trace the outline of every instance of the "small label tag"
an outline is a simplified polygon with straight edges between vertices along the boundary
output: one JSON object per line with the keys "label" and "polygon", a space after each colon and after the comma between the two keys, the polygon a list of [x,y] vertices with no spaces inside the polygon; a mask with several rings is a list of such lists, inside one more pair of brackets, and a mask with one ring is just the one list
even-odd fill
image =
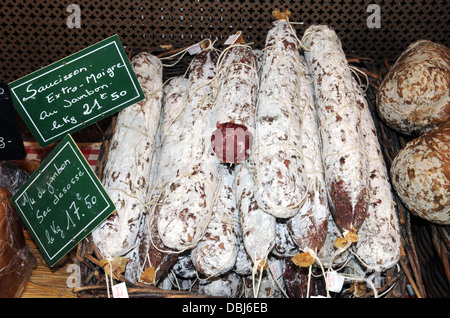
{"label": "small label tag", "polygon": [[375,288],[379,288],[383,286],[385,283],[385,278],[377,275],[377,276],[374,277],[374,280]]}
{"label": "small label tag", "polygon": [[201,47],[199,43],[197,43],[187,48],[188,53],[191,55],[195,55],[197,54],[202,50]]}
{"label": "small label tag", "polygon": [[336,292],[340,292],[342,288],[344,281],[344,276],[341,275],[334,271],[330,272],[327,272],[327,286],[329,290],[329,291]]}
{"label": "small label tag", "polygon": [[234,34],[229,37],[228,38],[224,43],[226,45],[231,45],[235,43],[238,38],[239,38],[240,34]]}
{"label": "small label tag", "polygon": [[277,260],[273,262],[271,262],[270,267],[271,270],[274,276],[277,280],[282,276],[282,272],[281,263]]}
{"label": "small label tag", "polygon": [[114,298],[129,298],[125,282],[123,282],[118,284],[117,284],[112,287],[113,297]]}

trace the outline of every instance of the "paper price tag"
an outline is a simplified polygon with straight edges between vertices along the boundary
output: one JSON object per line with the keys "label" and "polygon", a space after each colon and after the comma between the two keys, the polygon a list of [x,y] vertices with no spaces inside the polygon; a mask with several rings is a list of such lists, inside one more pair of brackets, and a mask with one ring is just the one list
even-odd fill
{"label": "paper price tag", "polygon": [[67,135],[56,147],[27,181],[13,196],[12,201],[16,209],[50,267],[54,266],[61,258],[69,252],[112,213],[116,210],[116,207],[80,150],[70,135]]}
{"label": "paper price tag", "polygon": [[238,40],[241,35],[241,32],[239,32],[237,33],[232,35],[228,37],[228,39],[223,43],[226,45],[232,45]]}
{"label": "paper price tag", "polygon": [[342,288],[344,281],[345,277],[341,275],[334,271],[330,272],[327,272],[327,286],[329,290],[329,291],[336,292],[340,292]]}
{"label": "paper price tag", "polygon": [[92,45],[12,82],[9,86],[13,103],[22,118],[42,148],[64,138],[65,135],[74,133],[144,99],[145,96],[125,51],[117,34]]}
{"label": "paper price tag", "polygon": [[199,43],[193,45],[188,48],[187,49],[187,50],[190,55],[195,55],[199,53],[202,49]]}
{"label": "paper price tag", "polygon": [[274,276],[277,280],[282,276],[282,272],[281,263],[277,260],[278,261],[273,262],[270,264],[270,268]]}
{"label": "paper price tag", "polygon": [[125,282],[124,282],[117,284],[112,287],[113,298],[129,298]]}

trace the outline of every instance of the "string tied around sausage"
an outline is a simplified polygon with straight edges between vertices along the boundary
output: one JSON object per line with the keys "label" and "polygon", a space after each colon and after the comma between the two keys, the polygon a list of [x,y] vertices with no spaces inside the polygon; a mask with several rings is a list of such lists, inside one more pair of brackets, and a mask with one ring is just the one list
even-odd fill
{"label": "string tied around sausage", "polygon": [[[208,38],[193,44],[193,45],[180,49],[176,52],[169,56],[159,57],[160,61],[167,60],[172,60],[179,56],[177,60],[174,63],[170,64],[163,64],[163,66],[168,67],[172,67],[179,63],[183,58],[189,51],[190,48],[196,45],[198,45],[202,48],[208,48],[213,46],[213,44],[218,40],[212,41]],[[207,46],[204,46],[206,42]]]}
{"label": "string tied around sausage", "polygon": [[[307,292],[308,298],[310,292],[309,290],[310,286],[310,282],[312,274],[312,268],[313,264],[317,263],[321,269],[322,272],[325,277],[325,270],[322,263],[320,259],[315,251],[308,247],[304,247],[301,252],[297,254],[292,257],[292,260],[294,264],[300,267],[308,267],[309,269],[308,280],[308,287]],[[328,288],[327,287],[327,281],[325,280],[327,295],[328,299],[330,297]]]}
{"label": "string tied around sausage", "polygon": [[[259,186],[260,195],[266,197],[265,201],[269,207],[263,207],[267,212],[276,216],[291,215],[297,212],[306,200],[310,185],[304,173],[305,186],[300,195],[291,196],[296,198],[296,202],[288,201],[282,206],[280,200],[289,199],[284,195],[275,201],[270,195],[271,190],[267,190],[267,194],[260,174],[262,165],[260,159],[260,155],[267,156],[268,150],[278,150],[278,155],[282,155],[288,153],[292,156],[292,149],[297,156],[296,161],[300,166],[301,173],[305,172],[304,165],[305,158],[300,144],[292,139],[292,134],[297,132],[300,136],[303,131],[302,123],[294,119],[290,120],[293,115],[293,111],[301,113],[301,122],[305,115],[304,106],[299,104],[299,98],[296,94],[287,97],[280,93],[284,92],[283,85],[286,85],[285,72],[279,71],[274,75],[271,70],[293,69],[301,74],[307,73],[306,65],[300,63],[299,58],[294,56],[299,51],[287,51],[282,48],[283,44],[282,40],[277,40],[272,44],[265,47],[262,52],[264,52],[264,60],[268,59],[276,65],[267,71],[274,78],[271,82],[271,90],[267,98],[263,100],[259,99],[256,109],[255,117],[257,118],[255,138],[257,142],[254,147],[253,158],[256,168],[255,181]],[[288,127],[284,127],[287,123],[283,121],[282,129],[286,129],[287,135],[286,140],[281,140],[277,142],[266,145],[259,144],[259,127],[262,127],[259,121],[259,117],[261,117],[260,110],[265,108],[268,103],[275,103],[284,106],[279,110],[288,116]],[[294,80],[295,88],[295,92],[300,91],[301,80]],[[297,179],[295,185],[299,191],[303,183]],[[266,72],[264,68],[260,75],[263,80]],[[292,120],[299,127],[291,127]],[[274,155],[272,160],[279,161]],[[286,177],[289,181],[289,176],[280,176],[280,178]],[[260,86],[263,82],[261,79]]]}
{"label": "string tied around sausage", "polygon": [[[230,215],[230,211],[222,211],[220,203],[221,197],[218,193],[218,197],[214,204],[210,221],[206,229],[207,232],[210,226],[217,226],[221,231],[225,230],[220,237],[231,239],[231,241],[217,241],[215,234],[210,241],[208,235],[205,235],[193,249],[201,248],[201,250],[196,253],[202,257],[196,261],[195,266],[197,265],[203,268],[203,272],[210,272],[204,280],[208,280],[223,273],[224,269],[228,268],[230,264],[234,264],[236,258],[238,245],[238,228],[240,224],[238,214]],[[223,169],[219,169],[220,175],[218,185],[219,192],[224,186],[224,173]],[[215,266],[211,265],[211,262],[215,260],[220,252],[226,252],[226,255],[222,255],[220,258],[221,262]],[[206,265],[210,268],[206,271],[202,265]],[[208,260],[207,254],[212,260]],[[201,244],[205,241],[205,245]],[[211,272],[214,268],[215,272]]]}

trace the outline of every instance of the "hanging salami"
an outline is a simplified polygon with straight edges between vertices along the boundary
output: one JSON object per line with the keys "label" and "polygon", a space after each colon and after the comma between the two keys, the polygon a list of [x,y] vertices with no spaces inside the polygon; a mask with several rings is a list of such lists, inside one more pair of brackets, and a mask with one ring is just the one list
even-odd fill
{"label": "hanging salami", "polygon": [[365,106],[357,97],[361,92],[355,89],[353,76],[349,67],[339,39],[335,31],[327,26],[315,25],[308,27],[301,41],[309,48],[304,54],[313,79],[315,90],[315,98],[320,131],[325,178],[331,209],[337,226],[343,232],[355,231],[359,229],[366,216],[369,202],[369,173],[367,155],[363,143],[363,133],[361,129],[361,113]]}

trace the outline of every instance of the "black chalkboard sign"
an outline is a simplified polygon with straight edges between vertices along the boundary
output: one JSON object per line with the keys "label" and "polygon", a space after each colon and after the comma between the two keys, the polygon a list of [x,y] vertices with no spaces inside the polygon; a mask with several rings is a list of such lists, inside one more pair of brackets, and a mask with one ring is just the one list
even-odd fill
{"label": "black chalkboard sign", "polygon": [[0,160],[14,160],[25,159],[26,153],[23,143],[23,140],[19,128],[15,111],[8,86],[6,83],[0,83]]}
{"label": "black chalkboard sign", "polygon": [[70,135],[66,135],[39,167],[13,197],[13,203],[43,255],[50,266],[55,264],[115,210],[114,204],[111,200],[87,161]]}
{"label": "black chalkboard sign", "polygon": [[43,147],[60,140],[67,134],[75,132],[104,118],[144,99],[144,94],[118,36],[110,37],[15,81],[9,84],[14,105],[22,118],[42,148]]}

